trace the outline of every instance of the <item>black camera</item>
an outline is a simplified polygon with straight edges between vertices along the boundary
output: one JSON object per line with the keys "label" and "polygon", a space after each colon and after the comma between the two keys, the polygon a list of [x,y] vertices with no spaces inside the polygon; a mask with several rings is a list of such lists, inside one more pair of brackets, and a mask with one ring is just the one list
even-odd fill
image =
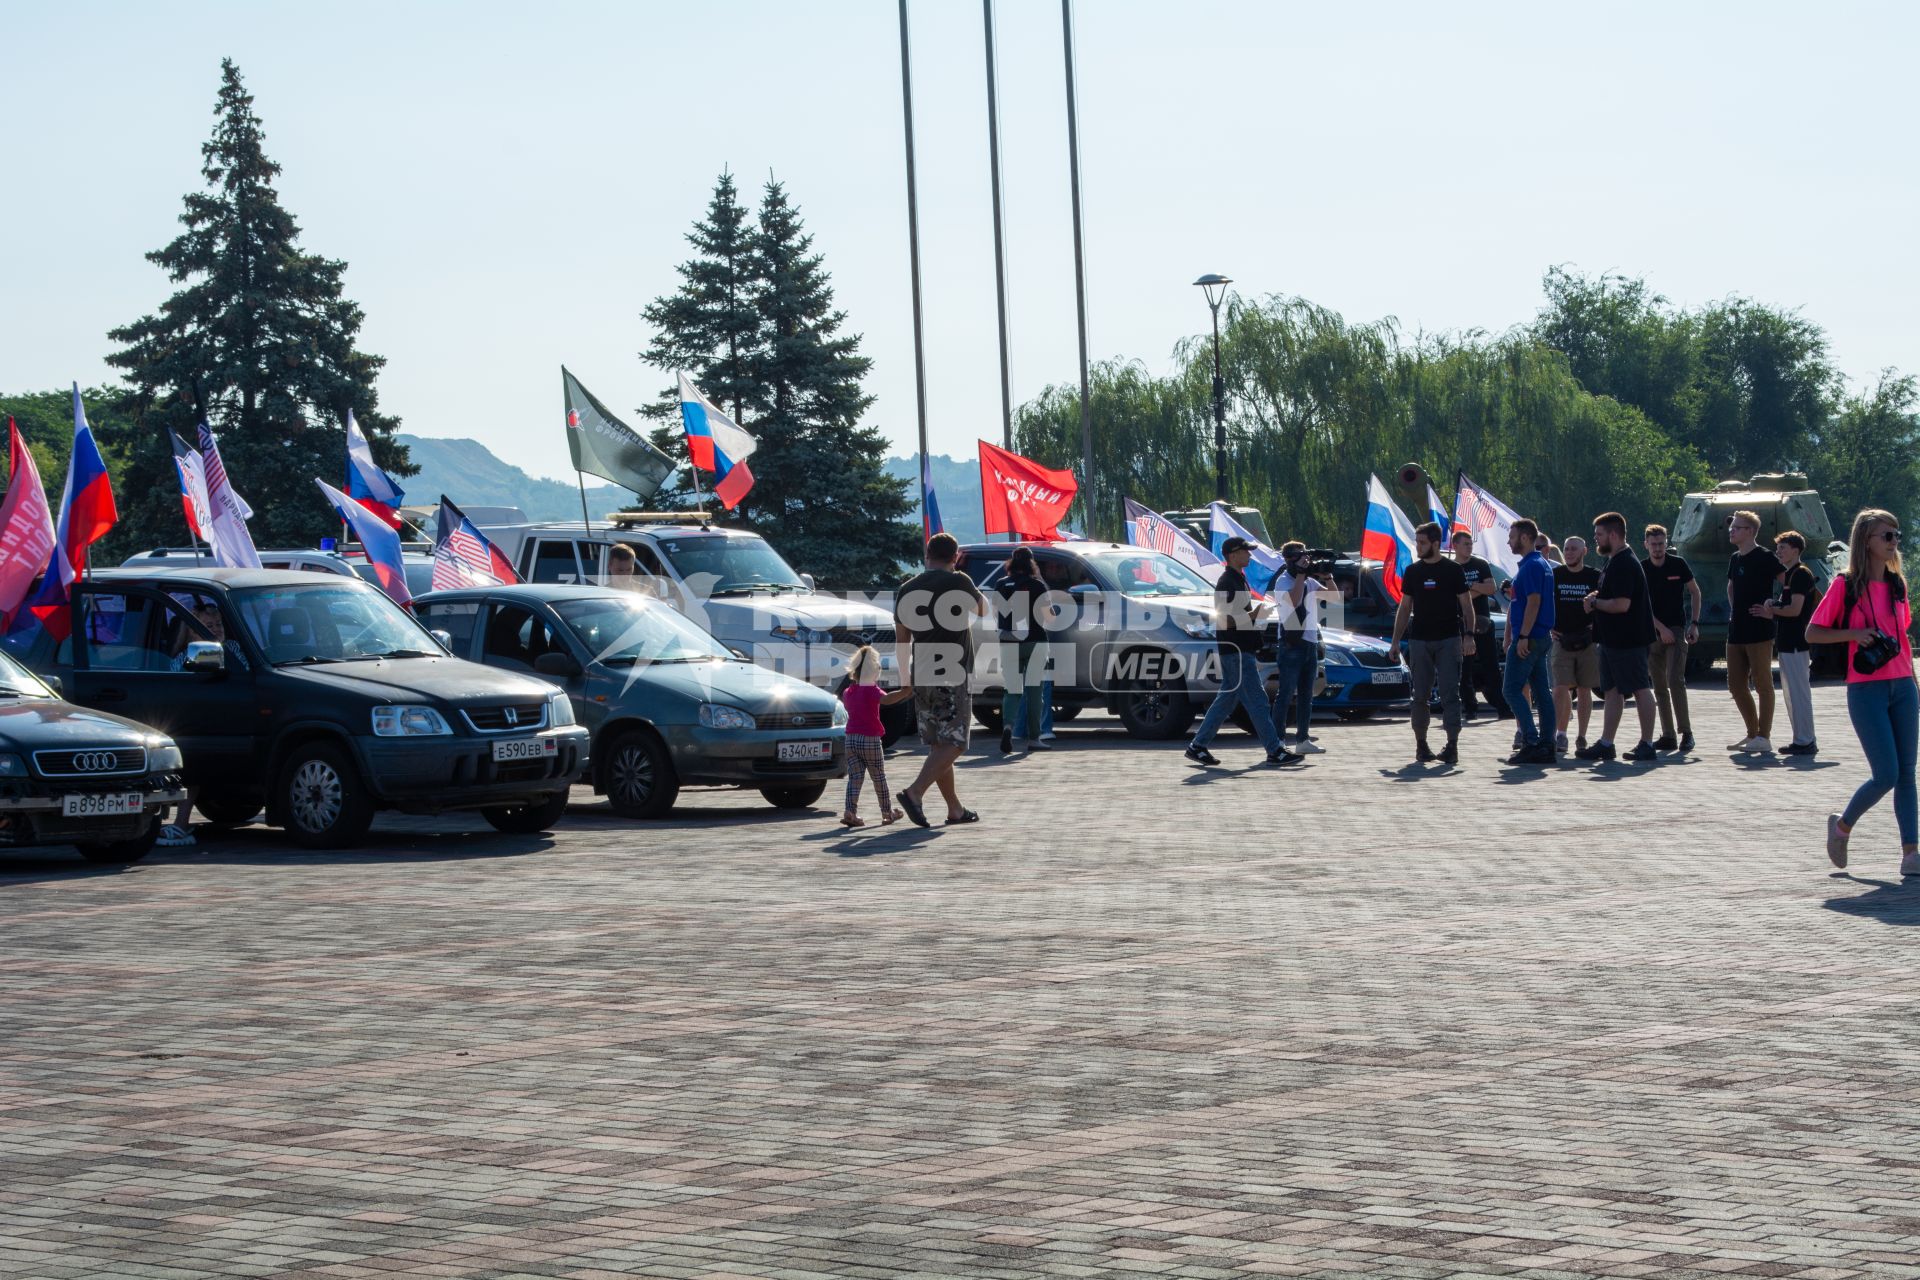
{"label": "black camera", "polygon": [[1875,627],[1868,641],[1856,645],[1852,663],[1854,671],[1862,675],[1872,675],[1900,655],[1901,649],[1899,641],[1893,636]]}
{"label": "black camera", "polygon": [[1335,571],[1339,556],[1334,550],[1322,548],[1314,548],[1296,552],[1285,560],[1290,571],[1314,577],[1331,576]]}

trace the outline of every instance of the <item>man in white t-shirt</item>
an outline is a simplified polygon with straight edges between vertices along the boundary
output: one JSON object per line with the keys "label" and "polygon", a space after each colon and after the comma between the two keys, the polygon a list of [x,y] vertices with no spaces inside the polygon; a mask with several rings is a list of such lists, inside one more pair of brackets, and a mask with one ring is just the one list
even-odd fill
{"label": "man in white t-shirt", "polygon": [[1288,711],[1291,707],[1296,718],[1297,738],[1293,748],[1299,753],[1318,753],[1323,750],[1309,738],[1314,686],[1318,666],[1320,637],[1318,596],[1336,589],[1311,574],[1306,545],[1292,540],[1280,548],[1284,567],[1272,582],[1271,597],[1279,622],[1277,661],[1278,688],[1272,707],[1273,723],[1285,741]]}

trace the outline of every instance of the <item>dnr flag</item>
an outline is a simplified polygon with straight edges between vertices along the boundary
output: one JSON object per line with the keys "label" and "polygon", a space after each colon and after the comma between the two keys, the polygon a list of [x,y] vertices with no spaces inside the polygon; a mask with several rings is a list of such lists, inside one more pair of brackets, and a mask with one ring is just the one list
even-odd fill
{"label": "dnr flag", "polygon": [[672,461],[612,414],[563,366],[563,392],[565,401],[567,436],[572,462],[575,470],[599,476],[631,490],[643,501],[654,494],[675,469]]}
{"label": "dnr flag", "polygon": [[757,441],[708,400],[683,372],[678,374],[682,413],[690,457],[695,468],[714,474],[713,492],[729,510],[733,509],[752,487],[754,480],[745,460],[755,451]]}

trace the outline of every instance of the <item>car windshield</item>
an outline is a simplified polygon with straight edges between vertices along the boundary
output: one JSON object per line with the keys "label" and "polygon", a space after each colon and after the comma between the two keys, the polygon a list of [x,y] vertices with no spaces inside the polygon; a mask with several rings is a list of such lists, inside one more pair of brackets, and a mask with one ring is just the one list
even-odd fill
{"label": "car windshield", "polygon": [[53,698],[53,694],[41,681],[11,657],[0,653],[0,698],[31,698],[38,699]]}
{"label": "car windshield", "polygon": [[662,539],[657,545],[688,587],[700,596],[806,590],[798,575],[771,546],[756,536],[703,536]]}
{"label": "car windshield", "polygon": [[561,601],[554,605],[555,611],[598,662],[610,665],[641,665],[658,662],[691,662],[730,658],[732,654],[706,633],[667,606],[628,595]]}
{"label": "car windshield", "polygon": [[416,621],[379,590],[334,574],[313,583],[237,590],[231,595],[235,610],[272,665],[278,666],[390,658],[437,656],[444,652]]}
{"label": "car windshield", "polygon": [[1195,571],[1164,553],[1143,550],[1138,552],[1114,553],[1091,557],[1118,585],[1123,594],[1130,596],[1184,595],[1212,595],[1213,587]]}

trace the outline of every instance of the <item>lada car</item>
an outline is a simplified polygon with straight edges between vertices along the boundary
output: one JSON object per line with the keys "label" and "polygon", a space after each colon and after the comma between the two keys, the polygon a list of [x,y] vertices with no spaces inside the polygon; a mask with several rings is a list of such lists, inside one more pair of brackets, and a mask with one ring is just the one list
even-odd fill
{"label": "lada car", "polygon": [[113,863],[132,862],[146,855],[157,838],[162,812],[184,799],[181,750],[167,736],[133,720],[71,704],[15,660],[0,653],[0,847],[73,844],[88,860]]}
{"label": "lada car", "polygon": [[623,816],[650,818],[668,813],[683,786],[751,788],[779,809],[807,808],[820,798],[829,780],[845,775],[845,712],[838,699],[811,684],[741,659],[662,601],[639,591],[576,585],[519,585],[432,593],[416,601],[417,616],[448,643],[455,654],[497,669],[530,675],[566,692],[592,739],[592,785]]}
{"label": "lada car", "polygon": [[562,816],[571,784],[588,764],[588,739],[566,694],[543,681],[456,658],[389,597],[355,577],[297,571],[202,569],[167,573],[115,569],[92,574],[74,585],[71,634],[61,641],[39,628],[8,640],[28,667],[57,677],[73,702],[148,723],[177,742],[199,811],[213,823],[243,823],[262,811],[303,846],[332,847],[356,843],[380,808],[419,813],[477,809],[494,828],[519,834],[545,830]]}

